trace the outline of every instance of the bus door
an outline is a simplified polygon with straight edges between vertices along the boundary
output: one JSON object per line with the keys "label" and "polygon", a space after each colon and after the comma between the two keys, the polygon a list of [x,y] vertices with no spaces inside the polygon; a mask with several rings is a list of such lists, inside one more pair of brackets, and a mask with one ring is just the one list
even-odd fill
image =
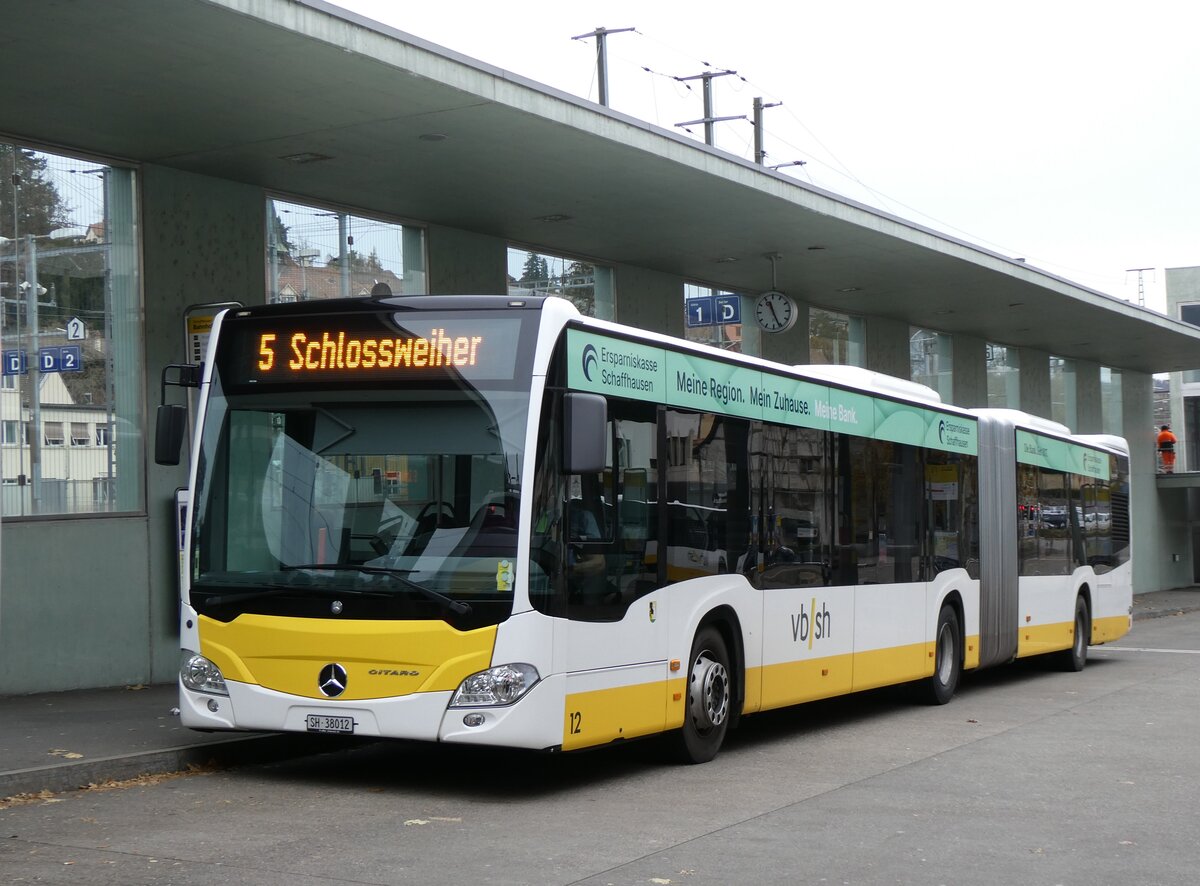
{"label": "bus door", "polygon": [[657,546],[660,532],[657,461],[658,439],[657,408],[652,405],[609,401],[608,469],[598,474],[566,477],[566,622],[560,624],[562,642],[555,642],[567,675],[564,750],[662,731],[666,720],[668,619],[658,571]]}
{"label": "bus door", "polygon": [[925,537],[924,478],[920,449],[912,445],[853,437],[847,439],[849,459],[839,464],[845,481],[838,486],[847,497],[842,503],[853,549],[856,583],[854,597],[854,666],[853,687],[855,691],[920,678],[930,671],[925,642],[929,633],[924,565],[927,555]]}

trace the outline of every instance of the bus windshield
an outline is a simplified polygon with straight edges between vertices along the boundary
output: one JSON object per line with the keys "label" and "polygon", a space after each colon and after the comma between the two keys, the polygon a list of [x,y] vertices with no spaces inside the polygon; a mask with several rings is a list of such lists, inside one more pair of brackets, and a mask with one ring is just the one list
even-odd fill
{"label": "bus windshield", "polygon": [[527,419],[528,393],[513,390],[481,391],[471,386],[391,389],[338,387],[336,391],[223,392],[218,374],[212,386],[197,469],[191,601],[200,612],[226,621],[244,612],[324,617],[346,611],[347,618],[444,618],[460,627],[496,623],[510,614],[516,558],[519,473]]}

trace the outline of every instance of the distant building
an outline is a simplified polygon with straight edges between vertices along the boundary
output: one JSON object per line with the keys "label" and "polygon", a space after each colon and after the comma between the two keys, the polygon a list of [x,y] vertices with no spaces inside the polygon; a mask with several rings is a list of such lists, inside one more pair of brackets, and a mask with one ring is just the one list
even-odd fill
{"label": "distant building", "polygon": [[[1171,373],[1166,395],[1170,407],[1160,414],[1159,379],[1155,378],[1155,415],[1156,427],[1168,420],[1178,438],[1176,472],[1200,471],[1200,351],[1193,369]],[[1166,268],[1167,315],[1192,325],[1200,327],[1200,266]]]}
{"label": "distant building", "polygon": [[386,284],[394,295],[405,294],[404,279],[385,268],[351,269],[348,276],[348,292],[343,290],[343,276],[340,266],[331,262],[319,267],[304,260],[298,260],[285,253],[280,256],[273,271],[276,276],[272,301],[279,302],[289,302],[344,297],[368,297],[378,283]]}

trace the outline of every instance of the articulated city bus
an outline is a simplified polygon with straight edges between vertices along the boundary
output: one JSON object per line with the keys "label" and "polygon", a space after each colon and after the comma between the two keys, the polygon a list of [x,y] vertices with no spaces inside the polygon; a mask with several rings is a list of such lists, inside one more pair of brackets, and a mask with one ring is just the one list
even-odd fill
{"label": "articulated city bus", "polygon": [[[197,729],[310,731],[568,751],[665,732],[684,761],[709,761],[742,715],[881,686],[911,682],[934,704],[950,701],[962,672],[1048,652],[1069,670],[1084,667],[1088,644],[1114,640],[1130,628],[1131,592],[1128,449],[1118,437],[1072,437],[1063,426],[1014,412],[955,409],[924,386],[848,367],[788,367],[582,316],[561,299],[448,296],[323,301],[225,311],[216,321],[203,373],[192,462],[181,636],[180,707],[184,724]],[[160,460],[170,462],[171,430],[160,434]]]}

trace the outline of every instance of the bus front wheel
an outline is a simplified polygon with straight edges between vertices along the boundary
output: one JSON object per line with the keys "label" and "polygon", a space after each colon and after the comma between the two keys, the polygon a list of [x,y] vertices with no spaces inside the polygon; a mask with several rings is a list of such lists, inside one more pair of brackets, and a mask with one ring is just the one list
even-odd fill
{"label": "bus front wheel", "polygon": [[1078,596],[1076,600],[1072,642],[1071,648],[1058,653],[1057,663],[1062,671],[1077,672],[1083,670],[1087,660],[1088,642],[1090,631],[1090,619],[1087,603],[1083,596]]}
{"label": "bus front wheel", "polygon": [[961,630],[957,612],[952,605],[943,605],[939,615],[934,652],[934,674],[925,681],[925,699],[931,704],[942,705],[948,703],[954,695],[961,673]]}
{"label": "bus front wheel", "polygon": [[724,639],[714,627],[706,626],[698,632],[693,642],[690,656],[684,722],[678,737],[677,752],[682,763],[704,763],[714,758],[722,745],[729,723],[733,698],[728,651]]}

